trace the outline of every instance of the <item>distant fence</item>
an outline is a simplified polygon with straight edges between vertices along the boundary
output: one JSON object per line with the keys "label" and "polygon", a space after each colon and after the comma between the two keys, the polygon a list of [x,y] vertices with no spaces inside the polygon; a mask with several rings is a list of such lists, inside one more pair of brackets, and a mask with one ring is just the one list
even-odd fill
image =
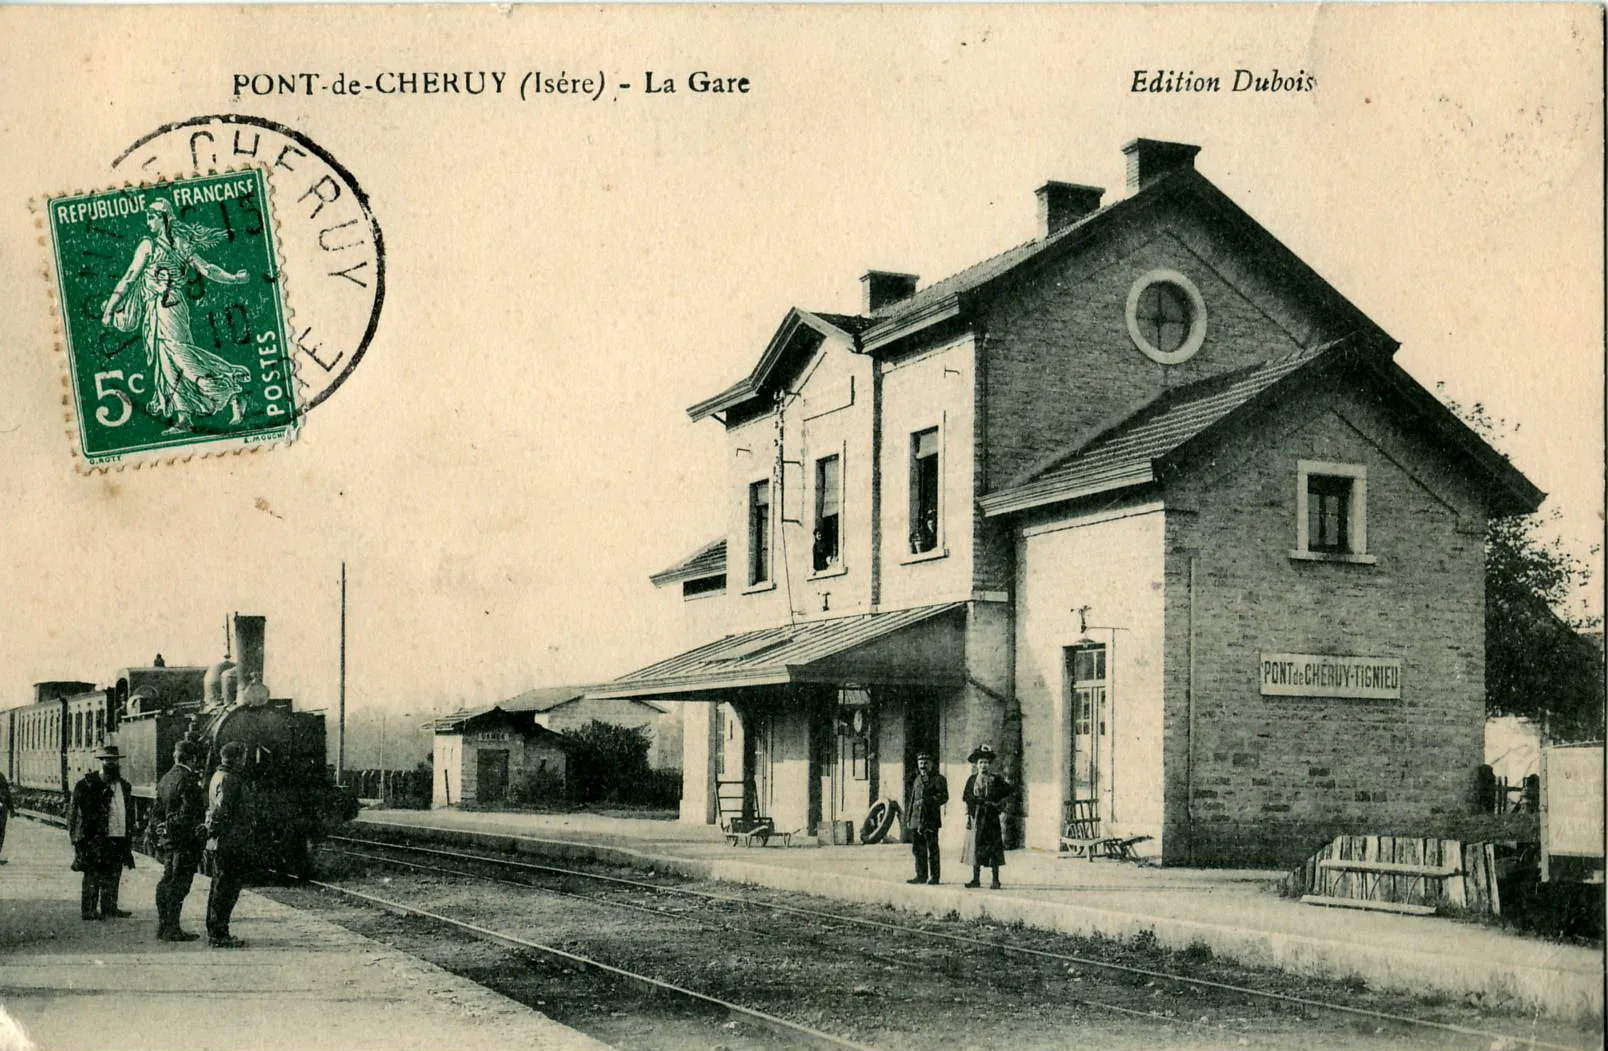
{"label": "distant fence", "polygon": [[428,809],[430,805],[432,785],[432,773],[428,770],[394,770],[366,769],[368,770],[346,770],[345,782],[360,799],[380,800],[386,806],[399,808]]}

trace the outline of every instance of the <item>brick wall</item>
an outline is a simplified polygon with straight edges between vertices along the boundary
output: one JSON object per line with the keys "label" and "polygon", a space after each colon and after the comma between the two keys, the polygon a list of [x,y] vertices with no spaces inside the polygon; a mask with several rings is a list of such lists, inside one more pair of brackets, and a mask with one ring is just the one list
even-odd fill
{"label": "brick wall", "polygon": [[[1000,488],[1021,472],[1164,389],[1298,350],[1302,344],[1264,308],[1269,291],[1260,289],[1254,303],[1207,258],[1227,259],[1227,251],[1203,222],[1178,213],[1142,230],[1125,231],[1044,273],[1025,278],[995,298],[985,314],[981,354],[985,453],[979,468],[979,493]],[[1181,271],[1198,286],[1206,307],[1208,327],[1203,347],[1186,363],[1165,369],[1137,351],[1127,330],[1125,308],[1130,288],[1141,275],[1158,267]],[[1012,572],[1008,532],[994,523],[981,523],[976,546],[976,586],[985,589],[1002,588]],[[1283,318],[1299,307],[1283,302],[1272,313]]]}
{"label": "brick wall", "polygon": [[[1483,623],[1482,510],[1478,496],[1445,458],[1352,394],[1317,392],[1279,408],[1253,432],[1229,435],[1205,465],[1168,490],[1166,577],[1167,862],[1203,864],[1288,864],[1338,832],[1417,833],[1464,809],[1475,768],[1481,761],[1483,716]],[[1373,566],[1293,560],[1298,459],[1359,463],[1367,468],[1367,535]],[[1400,658],[1403,682],[1399,701],[1260,696],[1256,664],[1260,652],[1356,654]],[[1190,620],[1195,641],[1193,745],[1189,740]],[[1185,776],[1193,782],[1193,800],[1185,807]],[[1195,561],[1193,607],[1189,587],[1191,557]]]}

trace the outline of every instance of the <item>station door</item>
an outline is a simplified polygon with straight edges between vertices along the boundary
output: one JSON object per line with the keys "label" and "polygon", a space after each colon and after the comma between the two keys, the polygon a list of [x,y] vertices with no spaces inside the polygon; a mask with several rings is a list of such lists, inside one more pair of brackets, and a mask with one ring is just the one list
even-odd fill
{"label": "station door", "polygon": [[1106,647],[1102,645],[1087,645],[1069,649],[1066,654],[1069,718],[1068,784],[1070,801],[1095,801],[1095,814],[1104,816],[1102,775],[1109,721]]}
{"label": "station door", "polygon": [[477,775],[476,798],[479,803],[503,802],[507,799],[509,759],[507,749],[477,750]]}

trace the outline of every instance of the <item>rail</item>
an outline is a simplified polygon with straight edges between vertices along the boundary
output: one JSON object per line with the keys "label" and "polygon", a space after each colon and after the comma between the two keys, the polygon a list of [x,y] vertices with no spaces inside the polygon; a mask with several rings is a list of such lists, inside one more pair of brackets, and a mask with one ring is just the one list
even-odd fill
{"label": "rail", "polygon": [[1450,1034],[1489,1042],[1487,1046],[1529,1047],[1549,1051],[1588,1051],[1576,1045],[1557,1044],[1522,1036],[1357,1007],[1201,978],[1196,978],[1082,956],[876,920],[698,890],[674,887],[638,880],[499,857],[400,843],[332,835],[327,841],[413,852],[424,855],[473,861],[516,870],[535,871],[705,899],[714,902],[746,905],[798,916],[889,931],[912,936],[986,948],[1006,953],[1058,961],[1289,1005]]}
{"label": "rail", "polygon": [[525,951],[535,952],[584,968],[606,974],[657,993],[666,993],[703,1004],[785,1036],[803,1040],[813,1046],[851,1051],[876,1051],[871,1047],[834,1036],[762,1011],[719,999],[660,979],[630,971],[553,946],[532,941],[423,909],[337,885],[314,880],[305,880],[307,885],[362,901],[393,914],[425,919],[465,931],[480,939]]}

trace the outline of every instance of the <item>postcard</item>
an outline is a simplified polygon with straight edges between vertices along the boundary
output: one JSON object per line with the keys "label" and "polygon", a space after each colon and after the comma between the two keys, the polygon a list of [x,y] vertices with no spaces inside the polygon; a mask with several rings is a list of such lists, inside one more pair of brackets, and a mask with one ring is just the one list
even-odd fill
{"label": "postcard", "polygon": [[[374,808],[477,820],[547,798],[629,797],[684,841],[746,859],[950,895],[932,916],[1028,918],[982,901],[1024,882],[1071,907],[1086,871],[1198,881],[1148,927],[1165,953],[1187,949],[1188,897],[1231,871],[1306,874],[1285,907],[1385,928],[1385,912],[1300,905],[1349,898],[1406,911],[1492,912],[1507,842],[1535,842],[1554,873],[1601,871],[1601,814],[1542,803],[1600,789],[1604,343],[1602,11],[1586,5],[186,6],[0,8],[0,349],[8,379],[0,409],[0,718],[8,754],[47,732],[43,765],[0,772],[62,804],[109,743],[120,749],[140,829],[177,747],[161,720],[182,712],[192,737],[224,711],[307,713],[322,729],[247,741],[255,763],[313,740],[305,769]],[[982,993],[984,1027],[939,1010],[899,1024],[848,1021],[883,985],[825,972],[844,1002],[792,1005],[832,1038],[880,1046],[1060,1046],[1054,1025]],[[1602,1002],[1552,974],[1461,977],[1426,956],[1421,992],[1501,994],[1532,1013]],[[0,974],[0,996],[38,1039],[75,1040],[70,1026]],[[600,723],[644,743],[640,773],[586,775],[608,748]],[[1145,1031],[1119,1012],[1083,1018],[1130,1045]],[[625,1039],[603,1020],[559,1020],[608,1044]],[[1182,1024],[1155,1038],[1172,1047],[1216,1041]],[[1537,572],[1499,575],[1505,542]],[[757,987],[734,962],[725,998]],[[1101,903],[1108,918],[1164,894]]]}

